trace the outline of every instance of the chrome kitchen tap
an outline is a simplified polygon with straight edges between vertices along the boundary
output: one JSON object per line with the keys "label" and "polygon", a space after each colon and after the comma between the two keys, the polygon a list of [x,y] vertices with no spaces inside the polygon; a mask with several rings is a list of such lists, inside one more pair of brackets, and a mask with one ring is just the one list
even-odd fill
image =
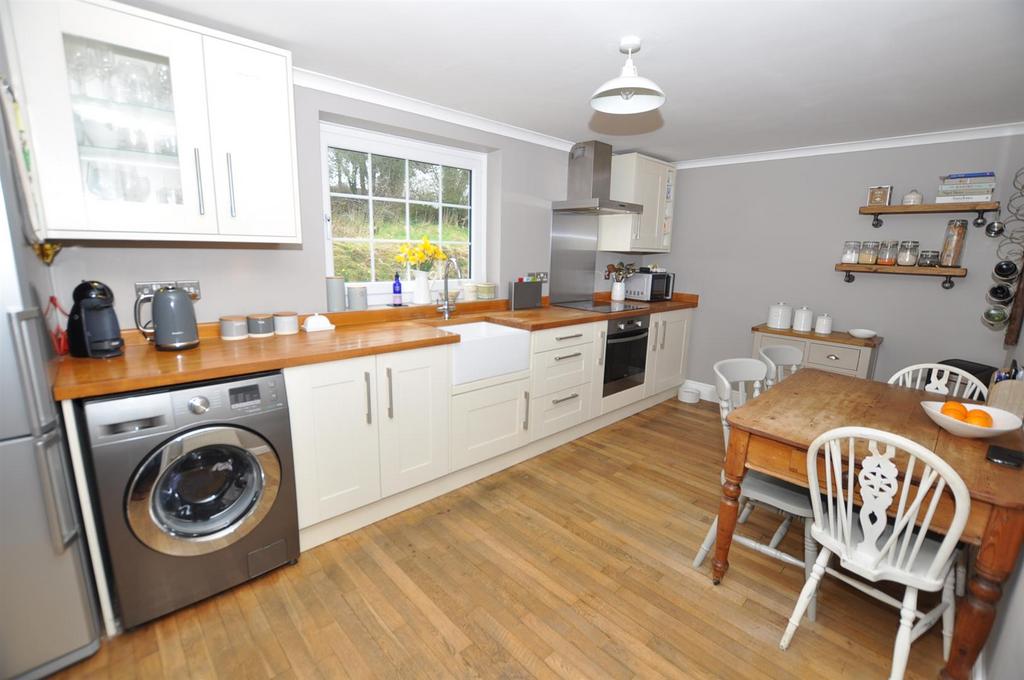
{"label": "chrome kitchen tap", "polygon": [[436,309],[443,314],[444,320],[449,320],[451,315],[456,310],[456,305],[450,300],[449,293],[449,267],[454,264],[459,280],[463,278],[460,267],[455,259],[449,256],[445,261],[444,272],[444,276],[443,297],[441,303]]}

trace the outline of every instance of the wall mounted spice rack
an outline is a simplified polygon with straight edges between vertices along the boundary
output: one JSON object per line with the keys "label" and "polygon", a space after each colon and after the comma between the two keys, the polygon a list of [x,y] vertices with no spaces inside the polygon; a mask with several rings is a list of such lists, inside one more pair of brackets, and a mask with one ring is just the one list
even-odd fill
{"label": "wall mounted spice rack", "polygon": [[942,288],[947,290],[954,287],[953,278],[963,278],[967,275],[968,269],[960,267],[931,267],[884,265],[874,265],[839,263],[834,266],[836,271],[845,272],[844,281],[849,283],[855,280],[854,273],[871,273],[943,277]]}
{"label": "wall mounted spice rack", "polygon": [[859,214],[873,216],[872,226],[878,228],[884,225],[880,215],[917,214],[931,214],[978,213],[973,223],[975,227],[986,226],[985,213],[999,210],[1000,204],[996,201],[991,202],[925,204],[911,205],[871,205],[859,207]]}

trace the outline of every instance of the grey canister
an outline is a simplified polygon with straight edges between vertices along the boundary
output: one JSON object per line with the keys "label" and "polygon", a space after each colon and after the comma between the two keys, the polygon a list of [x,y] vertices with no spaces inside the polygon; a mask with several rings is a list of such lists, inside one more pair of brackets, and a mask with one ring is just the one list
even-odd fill
{"label": "grey canister", "polygon": [[328,312],[338,312],[345,311],[346,307],[346,286],[344,277],[326,277],[327,309]]}
{"label": "grey canister", "polygon": [[366,310],[368,305],[367,289],[365,285],[357,285],[353,284],[347,286],[348,310]]}
{"label": "grey canister", "polygon": [[273,318],[271,314],[261,313],[251,314],[247,317],[248,333],[249,336],[255,338],[270,337],[274,335],[274,329]]}

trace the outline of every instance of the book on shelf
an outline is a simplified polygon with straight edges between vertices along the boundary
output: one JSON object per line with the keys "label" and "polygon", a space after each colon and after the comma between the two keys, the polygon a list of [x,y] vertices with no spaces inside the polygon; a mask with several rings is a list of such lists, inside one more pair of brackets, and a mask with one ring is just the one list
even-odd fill
{"label": "book on shelf", "polygon": [[993,181],[988,182],[979,182],[966,184],[950,183],[944,183],[940,184],[939,189],[944,190],[975,191],[981,191],[994,189],[997,184]]}
{"label": "book on shelf", "polygon": [[945,175],[939,177],[941,181],[953,180],[983,178],[987,177],[994,178],[996,174],[992,171],[982,171],[978,172],[952,173]]}
{"label": "book on shelf", "polygon": [[972,186],[988,184],[994,184],[997,179],[993,176],[983,176],[985,177],[958,178],[940,177],[940,181],[944,184],[948,185],[967,186]]}
{"label": "book on shelf", "polygon": [[994,193],[994,188],[972,189],[944,189],[940,187],[937,193],[939,195],[982,195],[986,194],[991,195]]}
{"label": "book on shelf", "polygon": [[984,203],[991,202],[993,199],[992,194],[986,194],[982,195],[937,196],[935,200],[935,204],[954,203]]}

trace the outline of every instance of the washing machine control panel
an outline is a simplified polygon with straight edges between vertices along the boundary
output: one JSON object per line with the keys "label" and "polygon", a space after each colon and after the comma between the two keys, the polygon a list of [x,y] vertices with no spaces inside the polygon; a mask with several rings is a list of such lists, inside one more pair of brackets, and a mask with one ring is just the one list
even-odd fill
{"label": "washing machine control panel", "polygon": [[205,396],[197,396],[191,398],[188,402],[188,408],[193,414],[200,415],[206,413],[210,407],[210,402]]}
{"label": "washing machine control panel", "polygon": [[175,420],[178,425],[215,420],[232,419],[242,415],[248,415],[270,411],[285,407],[286,403],[283,376],[277,374],[223,383],[172,390],[171,395]]}

